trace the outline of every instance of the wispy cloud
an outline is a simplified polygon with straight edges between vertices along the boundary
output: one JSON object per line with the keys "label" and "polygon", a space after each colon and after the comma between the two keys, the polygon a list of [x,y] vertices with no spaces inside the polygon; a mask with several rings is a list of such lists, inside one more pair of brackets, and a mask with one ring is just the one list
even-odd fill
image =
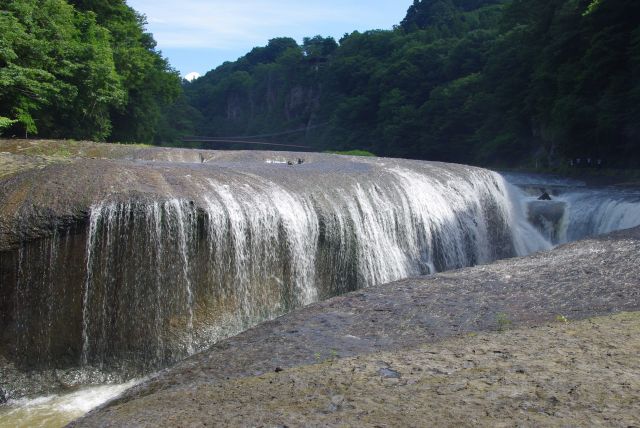
{"label": "wispy cloud", "polygon": [[[160,48],[208,48],[230,50],[264,43],[268,39],[278,36],[291,36],[298,39],[305,35],[323,34],[327,35],[342,31],[350,31],[355,29],[388,28],[399,20],[401,13],[406,7],[398,7],[399,0],[359,0],[347,1],[327,0],[323,1],[281,0],[277,1],[259,0],[234,1],[224,0],[183,0],[179,2],[163,0],[130,0],[128,3],[137,10],[147,15],[149,30],[153,32]],[[396,12],[389,16],[391,10]]]}

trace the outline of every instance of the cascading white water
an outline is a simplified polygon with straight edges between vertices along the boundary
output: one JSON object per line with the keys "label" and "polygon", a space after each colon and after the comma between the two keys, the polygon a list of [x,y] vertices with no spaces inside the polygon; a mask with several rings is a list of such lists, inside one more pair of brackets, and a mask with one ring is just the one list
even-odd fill
{"label": "cascading white water", "polygon": [[[194,227],[189,227],[193,222],[196,214],[193,210],[187,209],[183,210],[184,203],[176,199],[173,199],[168,202],[169,214],[176,220],[168,223],[174,228],[169,232],[178,237],[179,249],[181,257],[186,299],[185,304],[187,315],[186,335],[187,339],[187,353],[190,354],[194,352],[193,342],[194,294],[190,271],[189,243],[193,240]],[[188,224],[185,220],[189,221]]]}
{"label": "cascading white water", "polygon": [[126,383],[117,385],[106,385],[83,388],[72,392],[51,395],[30,399],[26,398],[15,400],[11,400],[0,409],[0,428],[45,428],[65,425],[72,420],[81,416],[101,404],[118,395],[127,389],[135,385],[138,381],[131,381]]}
{"label": "cascading white water", "polygon": [[[553,195],[553,202],[538,201],[540,182],[532,177],[514,187],[496,173],[466,166],[382,159],[353,159],[313,155],[302,165],[287,165],[286,156],[265,159],[263,154],[215,153],[215,162],[202,162],[202,156],[186,156],[180,166],[162,161],[144,163],[129,193],[118,192],[91,206],[86,224],[82,222],[47,239],[21,245],[4,265],[14,283],[10,317],[4,317],[13,337],[12,352],[21,369],[55,369],[54,382],[75,385],[124,381],[170,364],[217,341],[285,312],[338,294],[407,277],[473,265],[550,248],[555,243],[640,224],[640,193],[632,191],[595,191],[559,179],[547,185]],[[25,395],[16,389],[8,397]]]}
{"label": "cascading white water", "polygon": [[[632,192],[613,194],[609,191],[561,190],[552,202],[536,201],[536,184],[510,185],[498,174],[474,168],[376,164],[381,171],[375,180],[350,179],[330,190],[304,182],[305,191],[281,179],[246,172],[223,178],[212,176],[187,176],[183,186],[190,199],[172,197],[165,200],[114,202],[103,201],[91,209],[86,250],[87,270],[82,305],[82,363],[99,367],[133,358],[151,368],[165,365],[261,321],[330,296],[407,277],[473,265],[551,248],[551,244],[640,224],[640,197]],[[543,213],[541,223],[532,221],[532,210]],[[134,343],[130,340],[149,331],[154,333]],[[549,218],[549,211],[557,217],[555,225]]]}
{"label": "cascading white water", "polygon": [[570,242],[588,236],[596,235],[633,227],[640,225],[640,192],[628,190],[612,189],[592,189],[567,192],[560,195],[558,199],[567,203],[567,209],[560,227],[560,242]]}
{"label": "cascading white water", "polygon": [[514,236],[514,241],[518,255],[530,254],[542,250],[550,249],[553,245],[553,240],[550,232],[543,230],[538,230],[531,221],[530,216],[530,204],[537,200],[524,192],[523,190],[511,184],[506,184],[507,191],[511,200],[510,208],[512,211],[512,218],[514,222],[514,228],[519,231]]}
{"label": "cascading white water", "polygon": [[[287,311],[342,292],[422,274],[473,265],[549,247],[526,222],[520,209],[513,206],[504,179],[492,172],[470,168],[461,172],[433,167],[428,171],[439,173],[436,181],[422,170],[396,166],[387,167],[375,182],[354,180],[333,190],[317,188],[307,192],[295,192],[286,185],[255,174],[241,174],[231,179],[186,177],[193,200],[171,198],[164,201],[103,202],[92,207],[87,240],[87,272],[83,300],[82,363],[100,367],[131,357],[154,368],[184,357],[219,339]],[[130,339],[149,331],[154,334],[134,342]]]}
{"label": "cascading white water", "polygon": [[93,269],[92,260],[93,262],[92,252],[95,245],[97,226],[98,220],[102,217],[103,209],[103,204],[91,206],[88,238],[86,244],[86,258],[87,262],[86,271],[86,276],[84,284],[82,306],[82,352],[81,357],[83,366],[88,363],[89,344],[88,326],[89,318],[89,295],[90,295],[93,273]]}
{"label": "cascading white water", "polygon": [[[504,175],[511,184],[510,189],[514,204],[521,209],[524,214],[523,218],[537,227],[538,231],[554,244],[561,244],[593,236],[640,225],[640,193],[637,189],[614,187],[589,187],[580,181],[533,174],[519,174],[510,173]],[[550,191],[553,195],[551,201],[539,201],[538,198],[543,190]],[[531,242],[531,237],[526,240]]]}

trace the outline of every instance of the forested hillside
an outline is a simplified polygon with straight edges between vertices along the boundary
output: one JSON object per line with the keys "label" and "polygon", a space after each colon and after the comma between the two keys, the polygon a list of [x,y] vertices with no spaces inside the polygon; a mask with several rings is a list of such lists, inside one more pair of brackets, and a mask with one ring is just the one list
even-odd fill
{"label": "forested hillside", "polygon": [[185,96],[171,111],[170,117],[179,119],[179,126],[164,130],[164,140],[187,134],[226,136],[273,134],[278,142],[293,141],[321,150],[367,149],[381,155],[493,165],[509,165],[531,163],[558,164],[575,157],[602,159],[610,165],[636,166],[640,153],[640,3],[636,0],[415,0],[403,21],[392,31],[354,32],[337,41],[321,37],[307,38],[301,46],[287,37],[271,40],[267,46],[256,48],[236,62],[226,63],[185,87]]}
{"label": "forested hillside", "polygon": [[192,83],[182,82],[157,50],[152,36],[146,32],[144,18],[120,0],[0,0],[0,132],[5,136],[35,135],[45,137],[181,144],[182,136],[193,135],[216,137],[258,136],[260,140],[301,144],[315,150],[368,150],[380,155],[492,165],[558,165],[574,158],[602,159],[608,166],[637,167],[640,151],[640,0],[414,0],[404,20],[392,30],[346,33],[339,41],[319,36],[306,38],[301,45],[291,38],[276,38],[233,62],[226,63]]}
{"label": "forested hillside", "polygon": [[163,107],[174,102],[181,92],[179,75],[170,68],[168,63],[155,49],[155,41],[144,29],[144,18],[120,0],[0,0],[0,132],[8,136],[36,135],[42,137],[151,142],[156,133]]}

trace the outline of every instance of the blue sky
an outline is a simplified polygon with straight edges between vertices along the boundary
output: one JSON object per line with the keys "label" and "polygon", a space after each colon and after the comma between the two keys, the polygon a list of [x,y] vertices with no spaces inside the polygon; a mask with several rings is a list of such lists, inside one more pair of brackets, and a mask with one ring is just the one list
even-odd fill
{"label": "blue sky", "polygon": [[412,0],[260,0],[127,0],[130,6],[147,16],[149,31],[153,33],[159,48],[172,64],[183,76],[191,72],[203,74],[226,61],[232,61],[247,53],[252,47],[265,45],[271,37],[290,36],[301,42],[303,37],[316,35],[333,36],[337,40],[345,34],[355,30],[364,31],[372,29],[390,29],[401,21]]}

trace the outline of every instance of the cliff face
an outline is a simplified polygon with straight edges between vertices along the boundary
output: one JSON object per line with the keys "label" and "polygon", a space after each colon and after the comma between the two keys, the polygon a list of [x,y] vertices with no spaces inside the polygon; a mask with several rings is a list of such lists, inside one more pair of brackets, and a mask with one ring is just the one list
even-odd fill
{"label": "cliff face", "polygon": [[[317,85],[291,84],[283,82],[276,84],[267,79],[264,85],[260,84],[240,91],[231,91],[224,95],[224,103],[217,110],[215,106],[210,110],[211,117],[200,127],[206,135],[224,137],[263,134],[275,124],[289,126],[286,130],[278,128],[276,132],[299,129],[315,125],[313,121],[320,107],[321,88]],[[290,140],[301,140],[304,136],[304,132],[297,135],[288,135],[283,138]]]}

